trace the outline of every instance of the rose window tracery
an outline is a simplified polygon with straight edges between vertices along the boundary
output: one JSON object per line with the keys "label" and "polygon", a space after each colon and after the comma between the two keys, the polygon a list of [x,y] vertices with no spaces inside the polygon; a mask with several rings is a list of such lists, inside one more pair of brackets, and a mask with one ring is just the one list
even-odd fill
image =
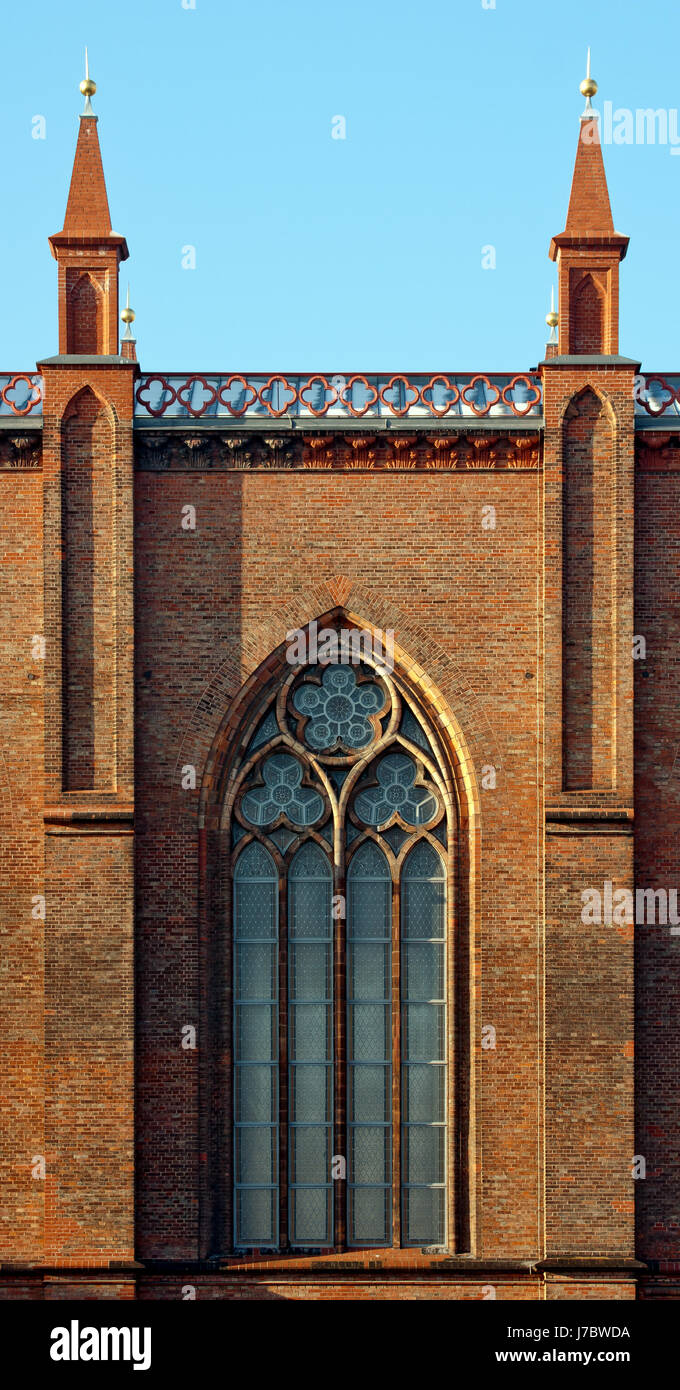
{"label": "rose window tracery", "polygon": [[378,684],[367,679],[359,684],[354,670],[351,666],[329,665],[322,672],[320,684],[305,680],[293,693],[292,706],[304,719],[303,737],[306,745],[318,752],[340,746],[356,750],[366,747],[375,736],[375,728],[370,718],[381,712],[387,699]]}

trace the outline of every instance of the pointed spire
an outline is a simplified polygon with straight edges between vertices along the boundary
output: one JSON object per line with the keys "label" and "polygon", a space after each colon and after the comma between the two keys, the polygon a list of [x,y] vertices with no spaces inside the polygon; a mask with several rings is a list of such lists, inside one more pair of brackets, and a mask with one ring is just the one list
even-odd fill
{"label": "pointed spire", "polygon": [[558,263],[559,311],[559,353],[567,356],[580,354],[613,355],[618,354],[618,266],[626,253],[629,239],[615,231],[602,155],[598,113],[592,108],[591,99],[597,92],[597,85],[590,73],[590,50],[588,50],[587,75],[579,88],[587,104],[579,123],[579,135],[565,230],[551,241],[550,258]]}
{"label": "pointed spire", "polygon": [[80,117],[78,136],[63,229],[49,238],[52,254],[59,263],[59,354],[118,354],[118,266],[129,254],[125,238],[112,230],[108,199],[97,130],[98,120],[91,107],[91,98],[97,87],[89,74],[89,63],[86,51],[86,76],[79,87],[85,98],[85,109]]}
{"label": "pointed spire", "polygon": [[86,49],[86,77],[80,84],[80,89],[86,99],[85,109],[81,116],[71,181],[62,235],[96,237],[111,236],[111,221],[106,187],[97,130],[98,119],[92,110],[90,98],[96,90],[96,85],[89,75],[89,67]]}
{"label": "pointed spire", "polygon": [[591,99],[598,92],[597,84],[590,74],[590,49],[588,49],[586,78],[580,85],[580,90],[586,99],[585,109],[580,118],[580,129],[565,232],[577,235],[598,233],[605,235],[615,233],[601,148],[598,112],[592,108]]}
{"label": "pointed spire", "polygon": [[111,219],[97,130],[97,118],[83,114],[81,118],[63,230],[65,234],[80,236],[98,237],[111,235]]}
{"label": "pointed spire", "polygon": [[96,91],[96,85],[89,73],[89,63],[86,49],[86,77],[80,84],[80,90],[86,98],[85,108],[81,116],[63,230],[49,239],[53,249],[66,237],[100,241],[105,240],[120,247],[120,259],[126,259],[128,254],[125,239],[112,232],[110,211],[97,129],[98,119],[91,107],[91,97]]}
{"label": "pointed spire", "polygon": [[593,241],[603,238],[617,242],[621,247],[622,259],[629,240],[621,237],[615,232],[602,153],[598,112],[592,108],[591,99],[597,92],[597,84],[590,74],[590,48],[588,50],[586,79],[580,84],[580,90],[586,99],[586,106],[580,118],[579,135],[566,222],[564,232],[552,240],[550,251],[551,259],[556,259],[557,247],[575,239]]}

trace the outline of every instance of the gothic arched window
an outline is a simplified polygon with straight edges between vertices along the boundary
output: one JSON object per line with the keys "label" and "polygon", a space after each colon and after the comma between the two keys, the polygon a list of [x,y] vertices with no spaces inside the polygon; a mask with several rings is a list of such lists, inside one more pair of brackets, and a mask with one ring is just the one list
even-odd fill
{"label": "gothic arched window", "polygon": [[246,719],[229,799],[233,1104],[231,1148],[233,1247],[238,1250],[445,1246],[451,1238],[449,1190],[452,1154],[450,1051],[450,932],[455,824],[441,744],[417,704],[390,673],[363,663],[320,663],[291,671]]}

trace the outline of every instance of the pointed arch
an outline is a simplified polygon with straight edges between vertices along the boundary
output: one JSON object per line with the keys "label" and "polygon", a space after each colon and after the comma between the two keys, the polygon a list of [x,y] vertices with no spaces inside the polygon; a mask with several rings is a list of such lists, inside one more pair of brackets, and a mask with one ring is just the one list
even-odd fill
{"label": "pointed arch", "polygon": [[[473,832],[478,828],[480,801],[476,765],[491,758],[498,769],[501,762],[500,753],[494,749],[493,733],[474,726],[467,732],[459,713],[428,670],[394,638],[392,680],[410,692],[415,726],[429,725],[446,751],[446,761],[450,769],[449,796],[458,800],[460,813]],[[228,702],[204,759],[198,812],[199,826],[206,826],[214,816],[214,806],[224,806],[235,753],[246,731],[253,731],[260,718],[267,691],[277,689],[281,677],[292,670],[288,660],[289,644],[284,641],[265,657]],[[381,639],[382,630],[363,613],[352,608],[341,606],[313,616],[298,630],[304,633],[336,624],[345,624],[359,631],[375,634],[376,645]],[[472,703],[467,689],[460,705],[469,727]],[[437,648],[430,644],[433,657]]]}
{"label": "pointed arch", "polygon": [[570,308],[570,340],[571,352],[579,354],[599,354],[605,352],[605,312],[606,304],[604,290],[598,278],[589,271],[572,288]]}
{"label": "pointed arch", "polygon": [[105,350],[104,341],[104,293],[101,285],[89,271],[82,271],[69,287],[67,303],[68,349],[70,353],[88,355],[102,354]]}
{"label": "pointed arch", "polygon": [[562,429],[563,480],[562,485],[563,568],[562,577],[562,782],[565,790],[610,789],[615,777],[613,714],[615,664],[611,632],[616,474],[616,423],[610,402],[602,398],[591,386],[584,387],[565,407]]}
{"label": "pointed arch", "polygon": [[[201,1081],[207,1092],[204,1112],[217,1118],[204,1137],[210,1157],[201,1202],[203,1244],[212,1253],[224,1252],[234,1220],[231,1196],[220,1188],[232,1163],[229,1129],[234,1084],[219,1057],[232,1054],[232,1042],[215,1000],[229,995],[233,966],[231,951],[230,864],[244,830],[240,808],[250,786],[264,786],[259,768],[271,753],[291,755],[309,768],[297,782],[333,809],[331,818],[310,825],[301,842],[271,809],[256,816],[264,823],[245,832],[266,837],[269,825],[284,858],[279,873],[279,902],[287,902],[288,923],[281,938],[287,994],[282,996],[281,1121],[288,1134],[279,1165],[279,1229],[293,1248],[305,1243],[300,1232],[317,1230],[312,1245],[325,1245],[330,1221],[333,1235],[355,1246],[428,1243],[469,1248],[471,1220],[468,1162],[472,1100],[470,1029],[473,1011],[470,964],[476,907],[477,789],[473,766],[453,714],[427,675],[395,645],[393,670],[385,672],[364,647],[359,682],[380,683],[390,695],[372,744],[362,752],[322,754],[305,742],[293,697],[301,674],[287,662],[283,643],[256,670],[226,710],[206,764],[200,796],[202,917],[206,928],[203,1006],[213,1034]],[[439,1134],[425,1136],[423,1120],[402,1118],[402,1082],[412,1059],[401,1053],[400,1025],[385,1023],[386,1055],[355,1057],[352,1029],[364,1005],[399,1017],[399,979],[407,964],[400,947],[399,882],[409,845],[420,837],[445,873],[446,922],[442,948],[444,1000],[435,1004],[448,1019],[440,1040],[445,1054],[430,1059],[446,1082],[445,1115],[451,1125],[445,1145],[439,1133],[443,1120],[431,1120]],[[333,898],[346,902],[339,925],[334,908],[333,978],[340,995],[315,999],[318,1019],[326,1008],[345,1041],[333,1043],[349,1072],[336,1085],[332,1128],[327,1115],[317,1118],[316,1153],[346,1154],[351,1167],[346,1207],[332,1214],[333,1186],[315,1169],[307,1185],[298,1177],[295,1103],[293,1014],[297,1003],[288,952],[296,948],[289,921],[297,909],[295,867],[313,855],[320,864],[333,865]],[[393,745],[398,751],[394,798],[411,793],[428,801],[422,829],[414,810],[391,818],[392,830],[349,824],[361,770]],[[353,959],[370,946],[373,972],[382,950],[353,931],[356,904],[372,892],[383,900],[389,887],[387,952],[391,961],[382,977],[388,997],[354,998]],[[390,1115],[361,1121],[352,1107],[362,1105],[355,1078],[367,1082],[367,1066],[389,1074]],[[357,615],[338,608],[317,618],[318,627],[338,623],[361,626]],[[330,891],[322,873],[304,889],[310,901]],[[361,864],[372,854],[379,857],[384,876],[360,875]],[[411,999],[411,1021],[423,1008],[429,1001]],[[376,1178],[377,1146],[384,1149],[384,1169]],[[401,764],[413,760],[414,774],[400,778]],[[372,1131],[373,1158],[369,1160],[365,1125]],[[408,711],[404,733],[398,721]],[[439,1103],[432,1090],[428,1104]]]}
{"label": "pointed arch", "polygon": [[115,624],[96,619],[109,608],[115,588],[114,543],[115,494],[114,489],[115,420],[111,408],[89,387],[81,388],[68,403],[62,420],[61,531],[64,560],[61,581],[62,666],[62,785],[65,790],[112,788],[115,784],[115,746],[111,731],[111,710],[116,701]]}

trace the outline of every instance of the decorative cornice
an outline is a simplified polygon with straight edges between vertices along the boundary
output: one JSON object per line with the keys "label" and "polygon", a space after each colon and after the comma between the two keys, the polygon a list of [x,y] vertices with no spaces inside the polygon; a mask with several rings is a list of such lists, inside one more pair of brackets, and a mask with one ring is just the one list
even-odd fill
{"label": "decorative cornice", "polygon": [[254,432],[221,435],[213,431],[197,435],[174,430],[167,433],[156,431],[135,436],[136,468],[142,471],[313,470],[364,471],[436,470],[441,471],[537,470],[542,462],[539,432],[523,434],[476,432],[398,434],[390,432],[342,434],[335,432]]}
{"label": "decorative cornice", "polygon": [[0,471],[40,471],[42,464],[42,438],[40,433],[33,431],[18,435],[10,435],[4,433],[0,435]]}
{"label": "decorative cornice", "polygon": [[643,472],[680,472],[680,434],[669,432],[655,432],[648,431],[636,435],[635,446],[636,467]]}

